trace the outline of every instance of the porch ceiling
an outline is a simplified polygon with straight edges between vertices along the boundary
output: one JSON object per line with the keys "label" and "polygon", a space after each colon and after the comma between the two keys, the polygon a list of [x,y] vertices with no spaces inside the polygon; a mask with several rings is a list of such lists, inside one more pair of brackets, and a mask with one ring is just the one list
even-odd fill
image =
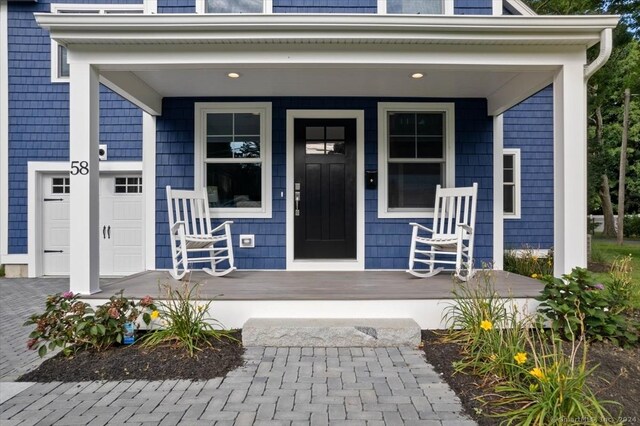
{"label": "porch ceiling", "polygon": [[[551,83],[555,71],[548,68],[535,71],[461,69],[437,69],[422,65],[386,68],[370,67],[337,68],[323,67],[247,67],[241,65],[203,68],[142,70],[132,71],[135,76],[163,97],[192,96],[348,96],[482,98],[489,98],[515,78],[524,76],[526,91],[534,90],[545,82]],[[240,78],[232,79],[226,75],[232,71],[240,74]],[[425,76],[420,79],[411,78],[412,73],[421,72]]]}

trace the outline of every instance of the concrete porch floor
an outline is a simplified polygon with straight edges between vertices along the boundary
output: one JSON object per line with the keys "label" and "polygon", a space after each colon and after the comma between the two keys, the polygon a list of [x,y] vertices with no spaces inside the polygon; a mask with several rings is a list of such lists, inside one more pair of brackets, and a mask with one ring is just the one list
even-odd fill
{"label": "concrete porch floor", "polygon": [[[417,300],[450,299],[455,282],[451,274],[444,273],[425,279],[416,278],[403,271],[308,272],[288,271],[237,271],[225,277],[213,277],[201,271],[194,271],[190,276],[184,277],[192,282],[201,284],[197,298],[201,300],[214,299],[221,301],[261,301],[276,300],[280,301],[309,300]],[[149,295],[157,298],[162,296],[160,289],[161,285],[179,286],[182,282],[174,280],[167,271],[148,271],[101,284],[101,292],[85,297],[87,299],[103,299],[123,289],[125,296],[139,298]],[[496,291],[500,297],[527,298],[537,297],[544,285],[538,280],[502,271],[480,271],[465,285],[471,286],[491,280]]]}

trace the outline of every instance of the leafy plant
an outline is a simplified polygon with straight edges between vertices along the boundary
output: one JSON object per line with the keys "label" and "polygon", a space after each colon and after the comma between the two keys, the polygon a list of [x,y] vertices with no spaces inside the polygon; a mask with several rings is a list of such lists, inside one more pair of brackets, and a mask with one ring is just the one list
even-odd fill
{"label": "leafy plant", "polygon": [[47,352],[58,348],[62,349],[63,354],[67,356],[80,349],[91,348],[98,350],[103,350],[116,343],[122,343],[124,323],[128,321],[137,321],[141,316],[146,325],[150,323],[151,318],[147,310],[156,308],[149,295],[137,303],[124,297],[122,291],[117,295],[111,297],[109,302],[94,309],[89,304],[79,300],[80,295],[69,291],[46,297],[45,313],[32,315],[23,325],[36,325],[35,329],[30,333],[27,345],[29,349],[37,350],[41,357],[45,356]]}
{"label": "leafy plant", "polygon": [[5,275],[5,269],[4,265],[0,265],[0,277],[4,277]]}
{"label": "leafy plant", "polygon": [[632,274],[633,270],[632,263],[632,255],[622,257],[618,257],[613,261],[609,275],[610,279],[606,287],[607,294],[612,304],[612,310],[616,313],[630,313],[640,302],[640,283],[633,280]]}
{"label": "leafy plant", "polygon": [[154,313],[155,319],[159,320],[161,328],[148,333],[144,336],[143,345],[148,346],[154,346],[164,343],[173,343],[177,346],[185,349],[192,357],[205,346],[211,346],[210,338],[218,340],[225,338],[235,340],[230,331],[226,330],[218,321],[209,317],[209,310],[212,300],[202,303],[196,303],[198,284],[192,286],[186,281],[180,288],[174,289],[169,284],[161,286],[166,296],[166,301],[159,302],[158,313]]}
{"label": "leafy plant", "polygon": [[69,355],[77,348],[73,347],[83,339],[77,329],[77,325],[87,313],[92,312],[90,305],[78,300],[80,296],[69,291],[48,296],[45,305],[45,312],[39,315],[34,314],[25,322],[23,326],[36,325],[35,329],[30,333],[27,345],[29,349],[37,350],[40,357],[45,356],[48,351],[60,347],[65,355]]}
{"label": "leafy plant", "polygon": [[124,335],[124,324],[127,322],[136,322],[140,317],[147,326],[151,321],[151,314],[147,311],[156,309],[155,305],[150,297],[143,298],[138,304],[131,300],[123,296],[123,289],[119,293],[111,297],[108,302],[96,308],[94,312],[90,313],[82,318],[82,320],[75,326],[85,345],[92,347],[98,350],[103,350],[115,343],[122,343]]}
{"label": "leafy plant", "polygon": [[[550,320],[552,329],[565,339],[570,339],[578,333],[584,327],[586,338],[590,340],[609,340],[616,344],[623,346],[638,343],[638,324],[611,309],[613,303],[607,293],[603,291],[605,285],[598,283],[594,283],[589,272],[582,268],[576,268],[569,274],[563,275],[561,279],[548,276],[544,279],[546,283],[541,295],[536,300],[542,301],[538,310]],[[581,312],[580,317],[576,312]]]}
{"label": "leafy plant", "polygon": [[623,228],[623,232],[625,237],[640,237],[640,215],[626,215],[624,218]]}
{"label": "leafy plant", "polygon": [[546,256],[540,256],[537,251],[529,247],[518,250],[506,250],[504,254],[504,270],[510,272],[525,276],[542,279],[542,277],[549,275],[553,275],[553,250],[549,250]]}
{"label": "leafy plant", "polygon": [[524,335],[531,355],[529,362],[514,363],[513,367],[520,371],[520,379],[503,381],[495,387],[494,403],[499,411],[493,416],[505,418],[503,424],[510,425],[606,424],[612,417],[603,404],[616,404],[611,401],[600,401],[587,384],[587,379],[597,367],[587,368],[587,345],[583,333],[576,339],[571,339],[571,349],[568,354],[563,350],[562,345],[552,332],[549,337],[541,328],[533,331],[526,330]]}

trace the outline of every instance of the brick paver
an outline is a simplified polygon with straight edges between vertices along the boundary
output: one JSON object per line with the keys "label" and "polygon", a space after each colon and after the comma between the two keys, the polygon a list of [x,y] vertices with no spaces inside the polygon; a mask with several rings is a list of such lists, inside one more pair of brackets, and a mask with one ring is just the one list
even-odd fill
{"label": "brick paver", "polygon": [[[61,383],[37,383],[0,405],[0,425],[67,425],[174,424],[195,425],[304,425],[476,425],[473,421],[463,415],[459,399],[426,361],[421,351],[411,348],[247,348],[244,366],[229,373],[226,377],[203,381],[182,380]],[[12,305],[11,313],[5,312],[5,307],[13,304],[7,300],[7,282],[0,280],[2,317],[29,315]],[[10,365],[15,370],[18,347],[1,351],[2,365]],[[42,280],[41,292],[56,292],[60,284],[52,280]],[[9,324],[14,339],[23,347],[25,335],[14,331]],[[20,293],[28,290],[13,288],[10,297],[21,297]],[[41,306],[42,296],[34,296],[34,305]],[[6,323],[2,321],[3,343]]]}

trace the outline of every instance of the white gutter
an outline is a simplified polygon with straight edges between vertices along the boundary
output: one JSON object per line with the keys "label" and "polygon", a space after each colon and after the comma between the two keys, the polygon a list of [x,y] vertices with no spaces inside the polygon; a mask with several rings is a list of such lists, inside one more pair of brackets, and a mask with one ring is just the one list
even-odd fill
{"label": "white gutter", "polygon": [[600,37],[600,51],[598,56],[589,64],[585,65],[585,82],[605,64],[608,60],[612,52],[613,43],[612,30],[611,28],[606,28],[601,32]]}
{"label": "white gutter", "polygon": [[316,14],[312,15],[287,14],[237,15],[160,14],[149,15],[35,14],[38,25],[49,30],[53,39],[64,45],[98,43],[103,44],[254,43],[321,43],[325,42],[415,44],[421,43],[444,44],[489,44],[576,45],[589,47],[600,42],[600,32],[607,28],[614,28],[619,21],[619,16],[513,16],[349,15]]}

